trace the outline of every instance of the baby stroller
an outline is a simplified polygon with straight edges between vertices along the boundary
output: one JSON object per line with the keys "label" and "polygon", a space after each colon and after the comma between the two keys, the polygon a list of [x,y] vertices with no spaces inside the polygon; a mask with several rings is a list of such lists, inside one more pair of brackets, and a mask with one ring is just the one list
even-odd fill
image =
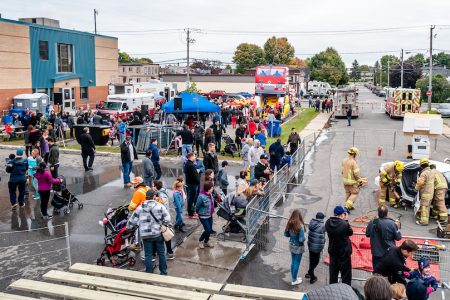
{"label": "baby stroller", "polygon": [[224,148],[221,152],[222,152],[221,154],[225,156],[226,154],[230,154],[233,158],[234,157],[236,153],[239,157],[239,155],[236,144],[235,144],[233,140],[228,134],[224,134],[222,138],[225,143],[225,147]]}
{"label": "baby stroller", "polygon": [[54,209],[54,213],[59,213],[62,211],[66,215],[68,215],[73,207],[74,203],[77,202],[78,204],[78,209],[83,209],[83,204],[67,189],[65,177],[61,175],[57,179],[62,179],[62,183],[51,185],[54,192],[53,198],[51,204]]}
{"label": "baby stroller", "polygon": [[116,208],[110,208],[106,211],[105,216],[102,221],[99,221],[104,228],[105,234],[105,241],[111,234],[119,232],[126,225],[130,212],[128,208],[128,204],[120,206]]}
{"label": "baby stroller", "polygon": [[245,213],[238,215],[237,208],[245,208],[246,201],[243,197],[239,196],[234,193],[231,193],[224,197],[222,202],[217,204],[218,208],[217,215],[228,222],[222,227],[222,232],[217,234],[217,240],[223,241],[232,234],[243,234],[241,241],[244,242],[246,241],[246,234],[245,236],[246,229],[245,218]]}
{"label": "baby stroller", "polygon": [[105,257],[110,261],[113,267],[120,267],[124,266],[128,262],[129,266],[134,266],[136,262],[134,251],[133,253],[128,246],[132,244],[135,238],[135,233],[136,229],[128,230],[124,225],[118,232],[116,231],[105,237],[105,241],[106,245],[97,261],[97,265],[105,265]]}

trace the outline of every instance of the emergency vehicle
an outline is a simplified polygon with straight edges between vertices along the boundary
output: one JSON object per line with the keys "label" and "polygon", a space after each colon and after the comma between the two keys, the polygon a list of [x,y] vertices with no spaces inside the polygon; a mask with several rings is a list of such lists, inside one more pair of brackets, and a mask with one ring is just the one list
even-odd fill
{"label": "emergency vehicle", "polygon": [[290,111],[289,100],[289,67],[269,66],[256,66],[255,81],[255,101],[257,106],[264,108],[268,105],[274,109],[274,113],[277,114],[279,110],[283,118]]}
{"label": "emergency vehicle", "polygon": [[177,84],[169,82],[163,82],[159,80],[151,80],[147,82],[134,82],[119,84],[109,84],[109,95],[120,94],[127,94],[150,93],[154,93],[155,98],[159,98],[158,95],[164,97],[166,101],[170,101],[177,93]]}
{"label": "emergency vehicle", "polygon": [[405,113],[419,113],[420,111],[421,100],[420,97],[421,93],[420,89],[393,88],[388,88],[387,91],[386,98],[385,113],[389,115],[391,118],[398,117],[404,117]]}
{"label": "emergency vehicle", "polygon": [[353,89],[337,89],[334,99],[334,103],[335,117],[346,117],[348,109],[351,108],[352,110],[352,118],[356,118],[359,117],[359,112],[358,99],[357,101],[358,96],[357,92]]}
{"label": "emergency vehicle", "polygon": [[155,101],[153,93],[140,93],[136,94],[124,94],[108,95],[106,102],[103,103],[102,107],[98,109],[101,116],[107,119],[120,117],[121,119],[126,118],[130,115],[137,109],[141,112],[144,108],[151,115],[153,114],[155,107]]}

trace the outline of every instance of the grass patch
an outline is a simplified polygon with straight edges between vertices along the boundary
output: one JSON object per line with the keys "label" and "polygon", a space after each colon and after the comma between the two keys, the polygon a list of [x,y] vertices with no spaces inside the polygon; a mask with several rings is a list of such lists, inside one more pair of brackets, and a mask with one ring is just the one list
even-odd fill
{"label": "grass patch", "polygon": [[15,146],[22,146],[26,145],[24,143],[24,139],[12,139],[14,140],[6,141],[2,141],[0,144]]}
{"label": "grass patch", "polygon": [[306,108],[301,112],[293,118],[286,122],[282,124],[282,132],[280,137],[271,137],[267,138],[267,145],[269,146],[276,141],[276,139],[280,138],[283,144],[286,143],[291,131],[291,128],[296,128],[297,132],[299,132],[303,130],[320,112],[316,112],[314,108]]}
{"label": "grass patch", "polygon": [[435,109],[430,109],[432,110],[422,111],[421,114],[438,114],[438,111]]}

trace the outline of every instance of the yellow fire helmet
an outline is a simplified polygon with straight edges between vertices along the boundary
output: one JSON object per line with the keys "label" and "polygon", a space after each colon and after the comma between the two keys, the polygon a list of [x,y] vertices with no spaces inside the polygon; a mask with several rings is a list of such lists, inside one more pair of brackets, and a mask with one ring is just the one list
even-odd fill
{"label": "yellow fire helmet", "polygon": [[404,170],[404,166],[403,162],[397,160],[397,161],[394,162],[395,170],[398,172],[402,172]]}
{"label": "yellow fire helmet", "polygon": [[355,155],[359,154],[359,149],[355,147],[350,147],[352,148],[349,148],[347,152],[349,153],[347,154]]}
{"label": "yellow fire helmet", "polygon": [[429,160],[427,158],[424,158],[420,159],[420,165],[429,165]]}

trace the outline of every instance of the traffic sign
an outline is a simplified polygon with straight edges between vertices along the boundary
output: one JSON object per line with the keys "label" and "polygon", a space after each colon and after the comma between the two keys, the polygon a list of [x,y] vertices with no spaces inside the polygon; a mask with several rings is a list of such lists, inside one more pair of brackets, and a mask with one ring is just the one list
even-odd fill
{"label": "traffic sign", "polygon": [[430,90],[429,89],[426,93],[427,98],[428,97],[432,96],[432,91]]}

